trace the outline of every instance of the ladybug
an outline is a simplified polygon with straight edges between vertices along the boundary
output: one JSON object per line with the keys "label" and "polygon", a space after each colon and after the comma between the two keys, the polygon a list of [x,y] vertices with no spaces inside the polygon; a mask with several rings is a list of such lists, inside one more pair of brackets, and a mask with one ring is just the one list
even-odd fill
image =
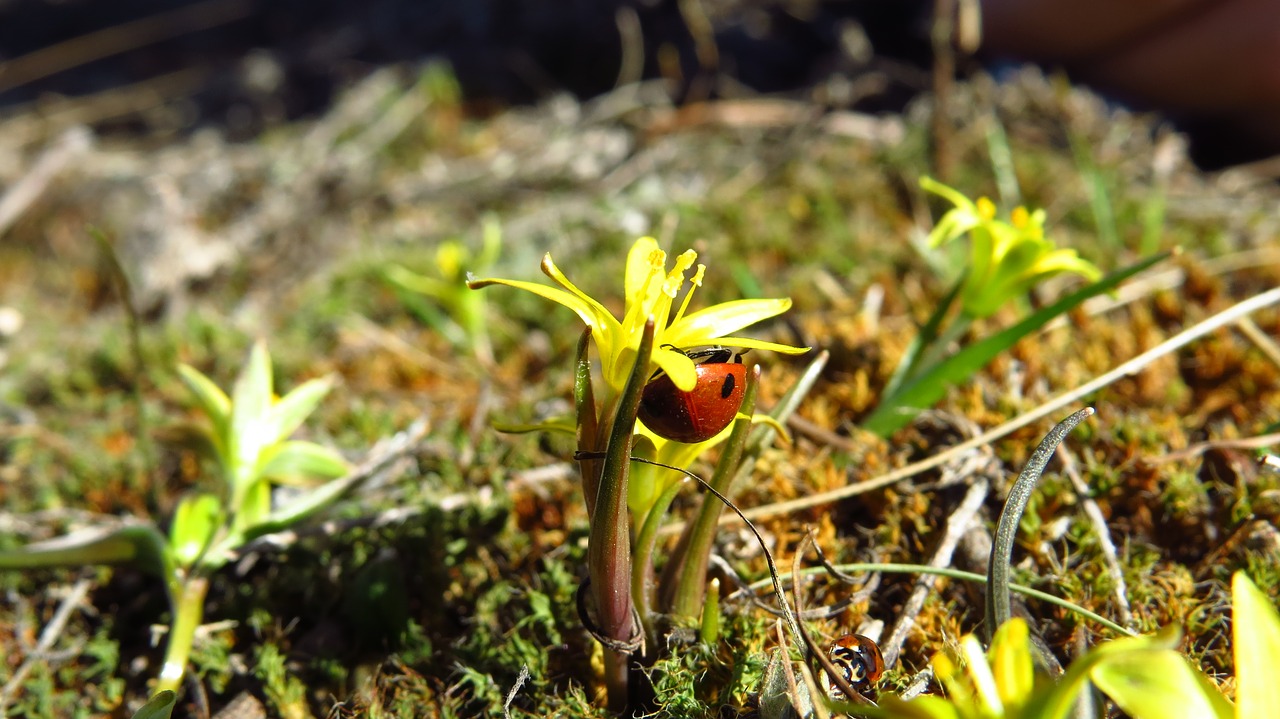
{"label": "ladybug", "polygon": [[[852,687],[861,692],[865,692],[875,682],[879,679],[884,670],[884,662],[878,645],[868,637],[857,634],[847,634],[838,638],[829,646],[828,653],[833,664],[842,671],[845,679]],[[843,698],[842,694],[833,683],[830,689],[833,698]]]}
{"label": "ladybug", "polygon": [[690,391],[680,391],[665,373],[659,373],[644,387],[637,416],[651,431],[664,438],[684,443],[696,443],[705,441],[717,435],[734,420],[743,401],[746,379],[746,367],[741,363],[741,352],[729,363],[732,351],[721,346],[685,354],[692,359],[707,358],[695,367],[696,383]]}

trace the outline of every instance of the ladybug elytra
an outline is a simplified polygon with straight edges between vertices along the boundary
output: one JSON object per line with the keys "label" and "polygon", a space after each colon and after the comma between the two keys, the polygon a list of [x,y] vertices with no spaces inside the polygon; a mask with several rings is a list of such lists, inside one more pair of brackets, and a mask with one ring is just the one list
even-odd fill
{"label": "ladybug elytra", "polygon": [[[833,664],[842,671],[845,679],[851,686],[859,691],[866,691],[880,677],[884,670],[884,662],[878,645],[868,637],[858,634],[847,634],[838,638],[829,646],[828,653]],[[841,694],[836,687],[832,684],[831,689],[833,696]]]}
{"label": "ladybug elytra", "polygon": [[639,419],[654,433],[667,439],[685,443],[703,442],[719,434],[734,420],[743,401],[746,379],[746,368],[741,362],[741,353],[730,363],[731,349],[715,347],[685,354],[692,359],[707,358],[695,366],[696,384],[690,391],[680,391],[665,373],[658,373],[644,388],[638,412]]}

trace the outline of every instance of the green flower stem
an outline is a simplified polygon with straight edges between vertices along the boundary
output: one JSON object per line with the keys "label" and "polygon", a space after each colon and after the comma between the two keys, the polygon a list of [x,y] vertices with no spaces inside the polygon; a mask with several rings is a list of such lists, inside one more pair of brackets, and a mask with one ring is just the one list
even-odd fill
{"label": "green flower stem", "polygon": [[[634,366],[614,413],[591,521],[588,550],[588,568],[595,605],[598,630],[605,636],[619,642],[630,642],[635,629],[633,622],[633,606],[630,589],[632,563],[627,495],[627,484],[635,423],[642,392],[650,373],[650,359],[653,348],[654,324],[651,318],[645,325]],[[604,653],[606,682],[610,708],[619,712],[625,708],[627,700],[627,655],[606,648]]]}
{"label": "green flower stem", "polygon": [[174,597],[173,606],[174,616],[170,626],[164,660],[156,688],[156,692],[168,690],[176,692],[181,684],[190,654],[195,633],[202,620],[204,608],[204,601],[209,587],[209,578],[200,573],[194,573],[181,583],[181,591]]}
{"label": "green flower stem", "polygon": [[646,633],[646,646],[655,647],[656,637],[653,632],[652,619],[652,598],[653,568],[652,557],[658,530],[669,507],[683,487],[690,481],[686,476],[672,483],[659,496],[647,514],[636,541],[633,565],[631,593]]}
{"label": "green flower stem", "polygon": [[[592,386],[591,367],[589,357],[589,348],[591,337],[591,326],[584,329],[577,348],[574,376],[574,395],[576,418],[578,450],[593,454],[599,452],[597,411]],[[601,466],[600,459],[579,459],[588,519],[589,524],[594,512]]]}
{"label": "green flower stem", "polygon": [[[681,541],[679,545],[686,551],[672,555],[671,564],[679,576],[664,572],[664,590],[674,582],[675,589],[670,598],[671,611],[678,616],[695,619],[702,608],[709,558],[719,519],[724,506],[717,497],[708,493],[704,495],[698,516],[687,531],[688,541]],[[709,484],[721,494],[728,495],[742,457],[745,444],[752,427],[750,417],[754,411],[760,369],[757,364],[748,375],[740,416],[735,422],[731,435],[725,446]]]}

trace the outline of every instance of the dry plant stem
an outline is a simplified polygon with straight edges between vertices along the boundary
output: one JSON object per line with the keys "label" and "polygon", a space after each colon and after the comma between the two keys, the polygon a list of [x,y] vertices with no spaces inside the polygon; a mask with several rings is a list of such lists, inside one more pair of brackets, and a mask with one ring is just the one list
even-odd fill
{"label": "dry plant stem", "polygon": [[[958,455],[975,447],[983,446],[1037,421],[1126,376],[1135,374],[1157,359],[1260,309],[1280,303],[1280,288],[1274,288],[1243,301],[1189,328],[1151,349],[1088,382],[980,435],[925,460],[908,465],[870,480],[792,500],[757,507],[743,512],[748,520],[781,515],[835,502],[840,500],[881,489],[946,463]],[[682,531],[682,525],[664,527],[664,533]],[[730,523],[736,521],[733,517],[724,517],[721,522]]]}
{"label": "dry plant stem", "polygon": [[615,13],[615,22],[618,30],[621,48],[621,58],[615,88],[626,86],[640,81],[643,77],[644,47],[643,30],[637,13],[634,8],[627,6],[620,6]]}
{"label": "dry plant stem", "polygon": [[1146,461],[1156,464],[1167,462],[1189,460],[1202,454],[1207,450],[1216,448],[1231,449],[1262,449],[1280,442],[1280,433],[1272,433],[1234,440],[1212,440],[1193,444],[1183,450],[1155,457],[1146,458]]}
{"label": "dry plant stem", "polygon": [[787,680],[788,690],[788,697],[791,701],[791,706],[797,716],[804,716],[806,710],[801,705],[799,691],[793,666],[789,658],[790,652],[785,632],[780,618],[775,623],[775,630],[782,658],[781,660],[784,674]]}
{"label": "dry plant stem", "polygon": [[[977,477],[969,488],[960,504],[949,516],[943,535],[929,563],[930,567],[947,567],[951,565],[955,550],[960,540],[970,527],[990,491],[990,482],[984,477]],[[896,663],[908,633],[912,629],[915,620],[936,583],[937,575],[926,574],[919,577],[910,595],[904,604],[897,621],[886,639],[880,646],[886,667],[893,667]]]}
{"label": "dry plant stem", "polygon": [[[835,667],[827,651],[816,645],[801,623],[797,623],[801,638],[807,648],[809,656],[819,664],[827,674],[831,681],[844,695],[846,700],[859,704],[868,704],[872,703],[852,686],[842,671]],[[792,587],[796,615],[803,614],[803,599],[801,591],[804,584],[800,561],[810,545],[817,546],[814,527],[809,527],[801,541],[793,558],[792,571],[793,582]],[[819,690],[810,683],[810,689],[816,698]],[[821,701],[814,700],[815,707],[825,707]]]}
{"label": "dry plant stem", "polygon": [[[128,276],[114,248],[100,232],[92,232],[109,267],[111,276],[126,314],[130,352],[133,363],[133,374],[129,382],[134,406],[137,438],[150,437],[151,431],[142,385],[144,377],[150,377],[142,349],[141,321]],[[154,495],[154,487],[149,478],[156,476],[156,460],[153,442],[139,442],[141,458],[134,470],[134,486],[141,493]],[[151,496],[152,503],[159,504],[159,497]],[[0,235],[4,229],[0,227]]]}
{"label": "dry plant stem", "polygon": [[88,152],[93,144],[92,132],[81,126],[74,126],[63,132],[56,142],[39,156],[31,169],[0,196],[0,238],[21,217],[23,213],[41,197],[62,170]]}
{"label": "dry plant stem", "polygon": [[1273,364],[1280,366],[1280,347],[1274,340],[1261,330],[1251,318],[1243,317],[1236,324],[1238,330],[1265,354]]}
{"label": "dry plant stem", "polygon": [[1085,514],[1093,526],[1098,537],[1108,574],[1114,583],[1113,591],[1120,623],[1127,627],[1132,627],[1132,613],[1127,597],[1127,588],[1118,558],[1118,553],[1110,535],[1109,528],[1100,508],[1097,503],[1090,495],[1088,486],[1082,477],[1072,453],[1060,445],[1057,452],[1063,463],[1063,472],[1068,476],[1080,501]]}
{"label": "dry plant stem", "polygon": [[952,43],[956,13],[956,0],[935,0],[930,37],[934,58],[932,73],[932,87],[934,95],[931,129],[934,167],[938,177],[946,183],[954,172],[955,159],[951,146],[952,132],[947,115],[954,80],[955,62],[955,49]]}
{"label": "dry plant stem", "polygon": [[[1087,316],[1098,316],[1148,297],[1161,290],[1172,290],[1183,285],[1186,279],[1186,271],[1179,267],[1170,269],[1143,273],[1117,289],[1114,295],[1101,295],[1085,301],[1080,308]],[[1280,249],[1265,247],[1241,251],[1197,261],[1199,271],[1210,276],[1218,276],[1243,270],[1253,269],[1261,265],[1280,263]],[[1042,334],[1068,326],[1070,319],[1065,316],[1060,316],[1047,323],[1041,330]]]}
{"label": "dry plant stem", "polygon": [[504,719],[510,719],[510,708],[520,690],[530,677],[530,671],[527,664],[522,664],[515,682],[506,695],[503,705],[503,713]]}
{"label": "dry plant stem", "polygon": [[61,635],[76,608],[84,601],[92,583],[86,579],[80,579],[70,590],[63,599],[53,616],[42,632],[36,645],[0,690],[0,716],[7,715],[6,707],[16,696],[26,677],[38,662],[46,660],[54,644]]}
{"label": "dry plant stem", "polygon": [[210,73],[204,68],[189,68],[153,77],[143,81],[74,97],[46,97],[10,106],[0,119],[0,132],[10,147],[23,147],[45,140],[76,125],[93,125],[112,118],[135,116],[165,102],[167,98],[194,94]]}
{"label": "dry plant stem", "polygon": [[228,23],[250,14],[254,4],[248,0],[208,0],[167,12],[148,15],[140,19],[100,30],[43,48],[0,64],[0,92],[14,88],[104,58],[161,41]]}
{"label": "dry plant stem", "polygon": [[[932,568],[919,565],[891,563],[868,563],[864,562],[836,565],[839,570],[846,572],[913,574],[930,573],[982,585],[987,584],[987,577],[983,574],[950,568]],[[1120,635],[1129,636],[1138,636],[1137,632],[1122,626],[1107,618],[1052,594],[1017,584],[1009,584],[1010,590],[1023,595],[1068,610]],[[801,575],[819,574],[828,572],[824,566],[802,570]],[[756,581],[750,585],[752,589],[759,589],[774,581],[772,575],[769,579]],[[788,574],[781,577],[779,581],[794,581],[793,575]]]}

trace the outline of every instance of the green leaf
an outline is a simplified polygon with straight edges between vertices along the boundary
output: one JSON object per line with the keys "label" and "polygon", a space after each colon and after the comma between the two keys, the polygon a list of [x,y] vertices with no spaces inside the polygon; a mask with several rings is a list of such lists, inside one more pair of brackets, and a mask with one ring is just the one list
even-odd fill
{"label": "green leaf", "polygon": [[212,494],[204,493],[185,497],[179,504],[174,516],[170,530],[169,546],[171,554],[178,566],[190,567],[207,548],[223,519],[220,499]]}
{"label": "green leaf", "polygon": [[[253,346],[248,359],[233,387],[230,430],[232,453],[232,469],[234,480],[239,483],[249,483],[253,478],[246,473],[256,466],[261,448],[271,443],[274,438],[272,419],[272,373],[269,355],[264,342],[260,341]],[[247,487],[237,487],[237,492],[245,492]]]}
{"label": "green leaf", "polygon": [[224,392],[205,375],[189,365],[179,363],[177,367],[178,375],[195,397],[202,411],[209,419],[213,428],[213,441],[215,450],[224,454],[228,451],[226,444],[230,426],[231,401]]}
{"label": "green leaf", "polygon": [[247,485],[241,499],[240,505],[233,508],[234,516],[233,522],[235,530],[240,531],[265,521],[271,510],[271,485],[264,479],[258,479]]}
{"label": "green leaf", "polygon": [[1067,717],[1079,694],[1085,687],[1091,673],[1097,667],[1111,661],[1124,662],[1130,657],[1157,650],[1171,650],[1178,645],[1181,634],[1180,629],[1175,626],[1162,628],[1157,634],[1117,639],[1101,644],[1073,662],[1043,702],[1039,716],[1045,719],[1063,719]]}
{"label": "green leaf", "polygon": [[[1226,714],[1219,713],[1211,697],[1220,697],[1213,689],[1207,694],[1184,656],[1171,649],[1140,649],[1113,655],[1093,668],[1089,675],[1092,681],[1126,713],[1135,719],[1206,719],[1210,717],[1229,719],[1232,715],[1229,706]],[[1276,677],[1273,673],[1268,679],[1274,683]],[[1270,705],[1272,711],[1278,705]]]}
{"label": "green leaf", "polygon": [[353,472],[341,478],[333,480],[305,493],[282,506],[278,507],[261,521],[245,527],[242,541],[246,541],[262,535],[288,528],[328,507],[343,497],[370,477],[366,472]]}
{"label": "green leaf", "polygon": [[164,537],[152,524],[137,524],[113,530],[90,529],[42,542],[31,544],[15,550],[0,552],[0,570],[20,570],[42,568],[126,564],[134,566],[166,579],[172,576],[173,561]]}
{"label": "green leaf", "polygon": [[333,386],[333,377],[326,377],[309,380],[298,386],[277,402],[272,409],[275,426],[274,436],[268,441],[277,442],[287,439],[317,407]]}
{"label": "green leaf", "polygon": [[329,479],[345,475],[350,467],[342,456],[332,449],[311,442],[301,441],[288,441],[269,447],[263,452],[257,474],[262,478],[286,484],[296,484],[300,481],[317,478]]}
{"label": "green leaf", "polygon": [[894,395],[883,399],[877,409],[863,422],[863,428],[880,436],[887,436],[904,426],[921,411],[931,407],[941,400],[949,386],[967,380],[1000,353],[1009,349],[1026,336],[1038,330],[1054,318],[1071,310],[1091,297],[1111,291],[1124,281],[1168,257],[1170,253],[1166,252],[1151,257],[1116,272],[1034,313],[1011,327],[970,345],[932,367],[919,372],[916,379]]}
{"label": "green leaf", "polygon": [[1237,688],[1237,715],[1243,719],[1251,719],[1272,716],[1280,704],[1280,631],[1280,617],[1268,597],[1258,589],[1243,572],[1236,572],[1232,579],[1233,602],[1233,631]]}
{"label": "green leaf", "polygon": [[133,719],[169,719],[176,704],[177,695],[171,690],[160,691],[133,715]]}

